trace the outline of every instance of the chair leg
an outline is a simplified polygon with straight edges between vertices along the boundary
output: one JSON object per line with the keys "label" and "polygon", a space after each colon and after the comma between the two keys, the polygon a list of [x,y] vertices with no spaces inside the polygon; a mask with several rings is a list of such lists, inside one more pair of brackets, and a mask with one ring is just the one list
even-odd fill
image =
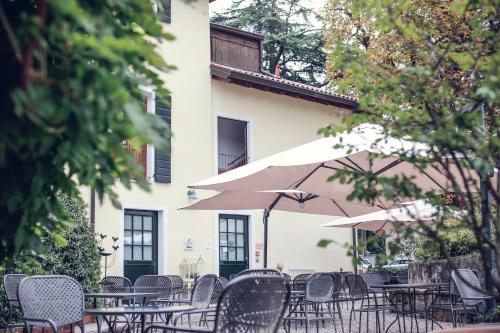
{"label": "chair leg", "polygon": [[341,325],[342,333],[344,333],[343,317],[342,314],[339,303],[337,300],[337,306],[338,314],[340,321]]}
{"label": "chair leg", "polygon": [[349,333],[351,333],[351,328],[352,320],[353,310],[352,308],[350,312],[349,323]]}

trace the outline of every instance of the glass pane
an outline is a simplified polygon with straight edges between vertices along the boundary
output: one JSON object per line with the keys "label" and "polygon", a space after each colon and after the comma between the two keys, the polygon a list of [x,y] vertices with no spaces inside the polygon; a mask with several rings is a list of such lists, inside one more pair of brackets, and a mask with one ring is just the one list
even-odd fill
{"label": "glass pane", "polygon": [[[133,243],[134,245],[138,245],[142,244],[142,232],[140,231],[134,231],[133,234]],[[135,258],[135,255],[134,256]]]}
{"label": "glass pane", "polygon": [[148,231],[144,232],[143,233],[143,245],[152,245],[152,232],[146,232]]}
{"label": "glass pane", "polygon": [[235,234],[228,234],[228,245],[231,246],[236,246],[235,241]]}
{"label": "glass pane", "polygon": [[233,219],[228,219],[228,232],[235,232],[235,220]]}
{"label": "glass pane", "polygon": [[236,261],[236,252],[234,247],[230,247],[229,250],[228,260],[231,261]]}
{"label": "glass pane", "polygon": [[143,219],[143,229],[146,230],[152,230],[152,217],[150,216],[144,216]]}
{"label": "glass pane", "polygon": [[128,245],[132,244],[132,232],[130,231],[125,231],[124,234],[124,243],[125,245],[129,244]]}
{"label": "glass pane", "polygon": [[219,231],[222,232],[227,232],[227,220],[225,219],[220,219],[219,224]]}
{"label": "glass pane", "polygon": [[129,215],[125,215],[125,226],[124,224],[125,229],[132,229],[132,217]]}
{"label": "glass pane", "polygon": [[147,246],[143,247],[143,260],[152,260],[152,247],[150,246]]}
{"label": "glass pane", "polygon": [[244,235],[242,234],[237,234],[237,246],[239,246],[243,247],[245,245],[244,240]]}
{"label": "glass pane", "polygon": [[227,247],[221,247],[220,250],[220,260],[225,261],[227,260],[228,256],[227,251]]}
{"label": "glass pane", "polygon": [[124,254],[125,260],[132,260],[132,248],[129,246],[125,246],[124,249]]}
{"label": "glass pane", "polygon": [[134,230],[141,230],[142,228],[142,217],[140,216],[133,216],[133,226]]}
{"label": "glass pane", "polygon": [[244,254],[244,249],[242,248],[237,248],[237,260],[240,261],[245,261]]}
{"label": "glass pane", "polygon": [[244,231],[244,224],[243,220],[237,220],[237,230],[235,230],[239,233],[243,233]]}
{"label": "glass pane", "polygon": [[219,243],[220,241],[220,246],[225,246],[229,245],[227,243],[227,234],[225,233],[221,233],[220,236]]}
{"label": "glass pane", "polygon": [[133,260],[142,260],[142,246],[134,246],[133,249]]}

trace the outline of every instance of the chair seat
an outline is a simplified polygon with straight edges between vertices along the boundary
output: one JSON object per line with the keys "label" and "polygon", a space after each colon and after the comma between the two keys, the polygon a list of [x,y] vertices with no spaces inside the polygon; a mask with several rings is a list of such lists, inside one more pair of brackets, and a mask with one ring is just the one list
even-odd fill
{"label": "chair seat", "polygon": [[213,329],[208,328],[206,327],[202,327],[183,325],[152,325],[146,329],[150,332],[149,328],[154,329],[161,330],[169,332],[213,332]]}

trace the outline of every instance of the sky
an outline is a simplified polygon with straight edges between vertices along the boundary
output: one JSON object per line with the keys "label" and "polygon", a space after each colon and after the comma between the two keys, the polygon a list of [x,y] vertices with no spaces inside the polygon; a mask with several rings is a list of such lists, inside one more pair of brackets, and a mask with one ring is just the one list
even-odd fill
{"label": "sky", "polygon": [[[210,4],[210,14],[211,14],[223,11],[231,5],[232,0],[217,0],[211,3]],[[319,9],[325,4],[326,0],[306,0],[305,3],[309,2],[312,8],[317,9]]]}

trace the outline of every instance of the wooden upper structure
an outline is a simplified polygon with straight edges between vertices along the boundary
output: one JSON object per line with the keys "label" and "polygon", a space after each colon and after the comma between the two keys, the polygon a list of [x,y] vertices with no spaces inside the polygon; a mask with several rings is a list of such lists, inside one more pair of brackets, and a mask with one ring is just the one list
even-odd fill
{"label": "wooden upper structure", "polygon": [[211,62],[211,72],[212,78],[223,81],[279,94],[284,94],[293,97],[354,110],[357,108],[357,102],[354,98],[333,93],[327,90],[285,79],[262,70],[263,36],[237,29],[217,24],[211,23],[210,28]]}

